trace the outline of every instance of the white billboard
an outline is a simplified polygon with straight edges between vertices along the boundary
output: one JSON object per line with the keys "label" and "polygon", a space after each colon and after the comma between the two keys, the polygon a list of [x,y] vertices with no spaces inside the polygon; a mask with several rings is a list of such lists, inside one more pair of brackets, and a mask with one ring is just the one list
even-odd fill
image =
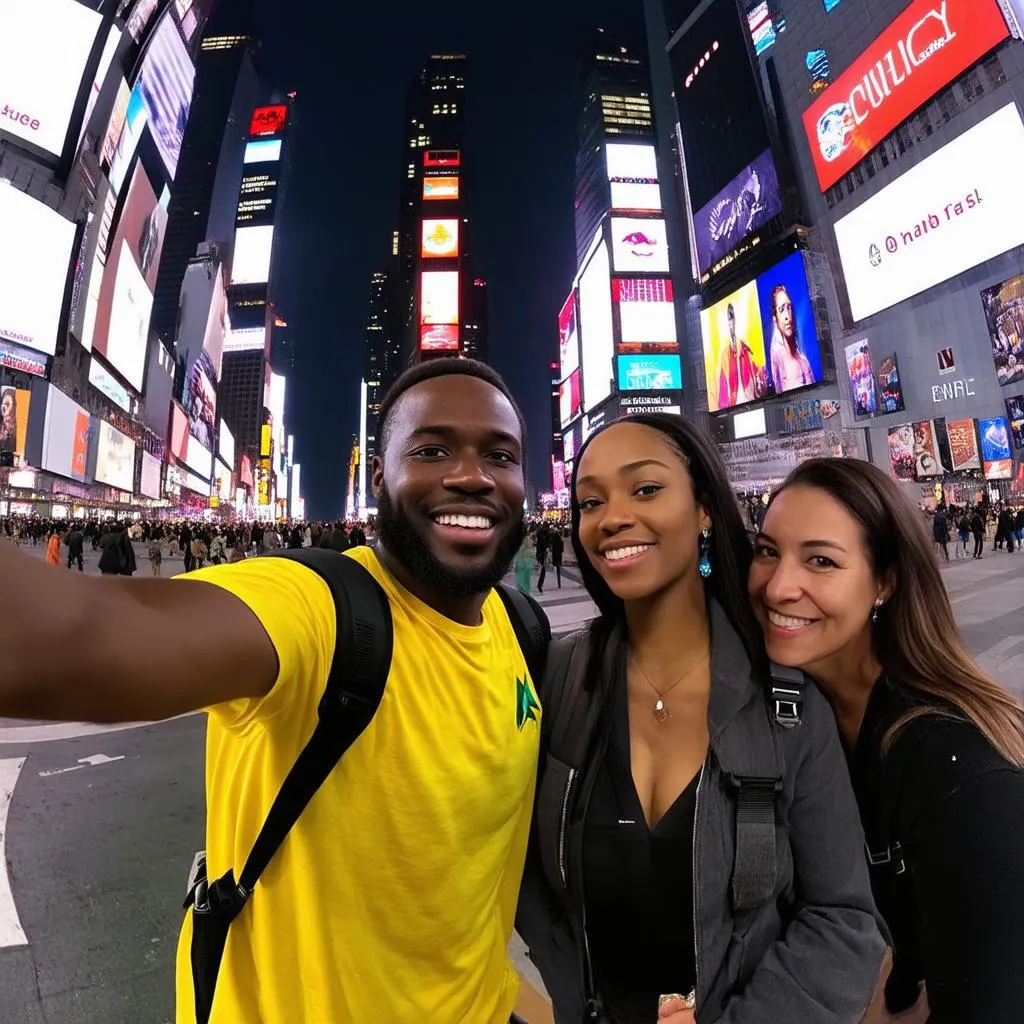
{"label": "white billboard", "polygon": [[657,158],[655,147],[649,144],[608,143],[606,147],[606,161],[609,180],[620,179],[633,179],[658,180]]}
{"label": "white billboard", "polygon": [[1024,215],[1020,214],[1021,170],[1024,165],[1024,125],[1015,103],[1010,103],[933,154],[835,224],[836,238],[854,320],[859,321],[961,273],[1024,242]]}
{"label": "white billboard", "polygon": [[153,298],[145,279],[136,264],[128,243],[123,241],[119,254],[105,355],[109,362],[122,373],[132,387],[141,392],[145,367],[148,333],[153,303]]}
{"label": "white billboard", "polygon": [[0,184],[0,337],[49,355],[54,355],[74,242],[76,226],[40,202],[8,185]]}
{"label": "white billboard", "polygon": [[143,450],[142,455],[139,492],[142,496],[152,499],[159,499],[161,495],[161,476],[162,464],[160,460]]}
{"label": "white billboard", "polygon": [[581,277],[579,288],[582,367],[583,409],[590,410],[609,397],[612,391],[614,340],[609,260],[607,246],[602,242]]}
{"label": "white billboard", "polygon": [[56,156],[61,155],[83,79],[86,65],[102,20],[102,15],[75,0],[5,0],[0,7],[0,130]]}
{"label": "white billboard", "polygon": [[231,280],[233,284],[255,284],[266,283],[269,279],[274,236],[274,225],[242,227],[236,231]]}
{"label": "white billboard", "polygon": [[235,440],[232,433],[222,418],[219,424],[219,435],[218,454],[229,467],[234,467],[235,463]]}
{"label": "white billboard", "polygon": [[84,482],[87,478],[87,463],[91,417],[88,412],[57,388],[47,384],[46,389],[47,397],[42,442],[38,460],[32,457],[32,462],[38,462],[39,469]]}
{"label": "white billboard", "polygon": [[611,220],[613,261],[615,272],[669,273],[669,262],[665,220],[661,219],[615,218]]}
{"label": "white billboard", "polygon": [[623,182],[613,181],[610,186],[611,192],[611,208],[616,211],[629,212],[633,211],[648,212],[661,212],[663,207],[660,190],[660,186],[656,183]]}
{"label": "white billboard", "polygon": [[94,475],[96,482],[110,486],[123,491],[132,492],[134,488],[135,442],[105,421],[100,421],[98,430],[96,467]]}

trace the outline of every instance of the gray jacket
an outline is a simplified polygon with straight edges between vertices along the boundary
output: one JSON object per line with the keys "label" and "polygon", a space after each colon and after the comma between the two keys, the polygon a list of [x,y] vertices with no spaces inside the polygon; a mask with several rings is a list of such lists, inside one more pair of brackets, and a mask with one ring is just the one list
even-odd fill
{"label": "gray jacket", "polygon": [[[710,747],[699,785],[694,837],[697,1024],[857,1024],[871,999],[885,947],[876,923],[859,816],[831,709],[813,684],[805,689],[801,724],[788,730],[778,727],[770,710],[764,685],[755,677],[739,639],[720,606],[711,603],[712,675],[709,709]],[[576,883],[581,875],[584,807],[580,797],[599,762],[592,742],[585,763],[574,767],[559,760],[546,747],[541,765],[533,839],[516,924],[551,994],[558,1024],[575,1024],[590,1019],[584,1002],[583,909]],[[776,805],[776,873],[773,897],[752,909],[734,912],[731,885],[735,852],[736,802],[729,778],[772,774],[784,780]],[[590,643],[587,634],[577,634],[553,644],[543,696],[554,706],[551,694],[566,684],[575,645]],[[579,717],[583,730],[597,731],[599,695],[610,691],[605,685],[582,697],[592,706]],[[606,662],[604,675],[624,686],[625,665],[621,653],[614,664]],[[576,657],[573,670],[588,659]]]}

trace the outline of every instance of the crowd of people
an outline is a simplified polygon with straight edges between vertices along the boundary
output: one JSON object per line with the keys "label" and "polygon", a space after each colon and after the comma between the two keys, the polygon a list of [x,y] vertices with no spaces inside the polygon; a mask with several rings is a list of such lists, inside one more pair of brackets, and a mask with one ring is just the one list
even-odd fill
{"label": "crowd of people", "polygon": [[968,547],[973,539],[972,559],[982,559],[986,535],[990,534],[993,541],[992,551],[1005,550],[1011,554],[1024,545],[1024,506],[1015,506],[1008,503],[998,503],[993,505],[977,505],[973,507],[939,506],[932,515],[932,538],[945,562],[950,562],[949,543],[955,536],[956,542],[954,554],[956,559],[967,559]]}

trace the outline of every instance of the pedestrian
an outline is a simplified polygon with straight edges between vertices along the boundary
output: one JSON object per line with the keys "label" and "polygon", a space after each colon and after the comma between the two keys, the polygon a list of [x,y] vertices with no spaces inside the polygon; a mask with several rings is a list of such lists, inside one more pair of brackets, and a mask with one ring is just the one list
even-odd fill
{"label": "pedestrian", "polygon": [[532,572],[535,556],[535,551],[528,537],[524,539],[514,558],[514,572],[517,588],[522,594],[530,595],[532,586]]}
{"label": "pedestrian", "polygon": [[831,702],[845,746],[866,835],[874,893],[891,934],[894,953],[883,1002],[865,1021],[899,1020],[988,1024],[1018,1020],[1024,1003],[1024,973],[1020,968],[1020,924],[1024,914],[1024,705],[992,680],[967,652],[924,529],[908,511],[897,484],[876,466],[853,459],[804,461],[776,493],[759,536],[749,588],[774,662],[811,672]]}
{"label": "pedestrian", "polygon": [[562,569],[564,550],[564,541],[561,531],[556,529],[552,531],[549,543],[550,557],[552,566],[556,574],[557,587],[561,590],[562,584]]}
{"label": "pedestrian", "polygon": [[148,557],[151,563],[152,575],[155,577],[160,577],[162,573],[162,545],[160,540],[153,538],[149,541],[148,548]]}
{"label": "pedestrian", "polygon": [[349,542],[350,546],[355,547],[366,545],[367,541],[366,534],[358,522],[352,528],[349,534]]}
{"label": "pedestrian", "polygon": [[537,587],[539,593],[543,593],[543,587],[546,576],[548,548],[549,550],[550,533],[546,524],[542,523],[537,530],[535,537],[536,561],[539,568],[539,573]]}
{"label": "pedestrian", "polygon": [[[298,819],[252,893],[213,887],[251,903],[233,921],[219,967],[210,1024],[249,1022],[507,1024],[517,1004],[519,984],[508,950],[533,808],[541,714],[530,669],[506,603],[496,591],[523,537],[523,419],[501,378],[482,362],[460,359],[426,361],[403,374],[382,403],[375,479],[378,543],[333,556],[313,551],[318,567],[346,561],[390,612],[391,629],[367,638],[353,629],[344,648],[334,649],[352,609],[336,607],[325,578],[290,554],[213,567],[174,580],[109,586],[91,578],[49,581],[38,562],[6,547],[0,553],[0,619],[5,627],[0,665],[0,716],[91,721],[152,721],[207,708],[206,862],[210,881],[238,876],[282,784],[323,716],[332,723],[341,705],[320,706],[333,664],[345,685],[358,687],[348,670],[367,665],[367,642],[385,659],[393,649],[385,696],[370,724]],[[191,947],[197,915],[189,911],[178,948],[177,1020],[191,1023],[197,1016]],[[174,656],[153,658],[171,637]],[[424,446],[446,454],[423,459]]]}
{"label": "pedestrian", "polygon": [[956,549],[956,557],[967,559],[967,547],[971,537],[971,527],[966,508],[961,514],[958,521],[957,526],[959,537],[958,543]]}
{"label": "pedestrian", "polygon": [[57,566],[61,565],[60,536],[58,531],[55,527],[50,533],[47,542],[47,547],[45,557],[46,564]]}
{"label": "pedestrian", "polygon": [[[556,1020],[691,1024],[700,1021],[855,1023],[872,995],[885,949],[875,919],[856,806],[829,706],[815,689],[787,687],[787,704],[769,700],[773,681],[746,591],[751,548],[726,472],[710,440],[680,417],[641,414],[593,433],[578,454],[572,486],[573,544],[583,582],[600,613],[588,630],[553,644],[542,692],[547,759],[540,779],[534,848],[516,924],[553,998]],[[755,820],[768,821],[759,839]]]}
{"label": "pedestrian", "polygon": [[971,530],[974,540],[974,546],[973,559],[982,559],[983,553],[985,534],[985,517],[980,506],[975,508],[974,512],[971,518]]}
{"label": "pedestrian", "polygon": [[67,536],[68,553],[67,562],[67,569],[71,570],[74,564],[77,564],[79,572],[84,572],[84,536],[77,524],[72,527]]}
{"label": "pedestrian", "polygon": [[940,506],[936,511],[933,518],[932,529],[933,539],[939,550],[944,556],[945,561],[948,565],[950,559],[948,548],[948,544],[950,537],[950,531],[947,516],[944,508]]}

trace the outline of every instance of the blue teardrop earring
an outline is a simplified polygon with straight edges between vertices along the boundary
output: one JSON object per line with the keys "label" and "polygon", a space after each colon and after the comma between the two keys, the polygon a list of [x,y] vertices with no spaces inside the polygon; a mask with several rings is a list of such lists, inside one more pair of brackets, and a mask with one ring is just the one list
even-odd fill
{"label": "blue teardrop earring", "polygon": [[711,529],[706,527],[700,534],[699,547],[700,555],[698,565],[698,570],[702,578],[707,579],[711,577],[712,573],[712,566],[709,553]]}

